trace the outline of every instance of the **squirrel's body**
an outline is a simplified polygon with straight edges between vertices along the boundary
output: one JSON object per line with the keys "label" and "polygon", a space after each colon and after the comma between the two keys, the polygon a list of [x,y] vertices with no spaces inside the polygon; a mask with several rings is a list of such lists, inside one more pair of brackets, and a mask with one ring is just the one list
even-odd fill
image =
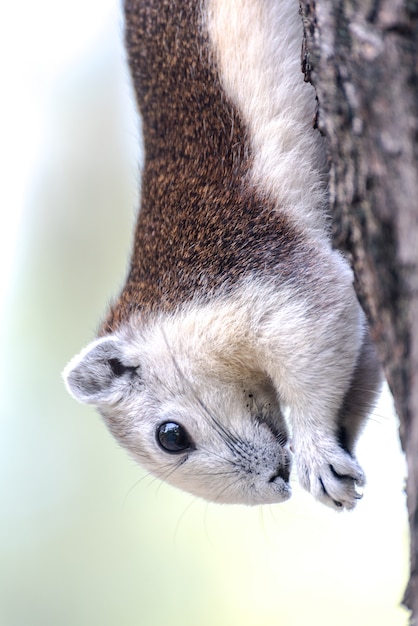
{"label": "squirrel's body", "polygon": [[323,139],[313,127],[316,101],[312,87],[304,82],[300,69],[301,23],[294,0],[125,0],[127,51],[142,121],[145,155],[139,214],[129,275],[119,298],[112,306],[96,340],[68,366],[66,376],[69,389],[80,400],[96,404],[116,438],[153,473],[196,494],[217,501],[255,503],[281,501],[290,496],[288,431],[279,406],[289,406],[293,447],[301,484],[327,504],[352,508],[357,498],[355,484],[363,484],[363,475],[351,452],[356,436],[377,392],[380,377],[362,313],[355,296],[350,268],[342,256],[331,248],[327,228],[327,194]]}

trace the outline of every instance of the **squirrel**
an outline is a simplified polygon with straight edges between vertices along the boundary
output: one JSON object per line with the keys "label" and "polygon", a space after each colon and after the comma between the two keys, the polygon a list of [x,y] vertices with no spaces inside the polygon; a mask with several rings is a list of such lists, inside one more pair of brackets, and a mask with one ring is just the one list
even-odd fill
{"label": "squirrel", "polygon": [[142,124],[145,151],[140,204],[129,271],[125,285],[107,313],[95,339],[68,364],[63,374],[68,391],[79,401],[96,406],[112,434],[144,468],[164,481],[213,502],[252,504],[284,502],[291,496],[290,471],[294,461],[300,484],[319,501],[337,510],[354,508],[366,479],[354,453],[356,441],[379,393],[381,373],[364,314],[356,297],[349,261],[331,245],[326,152],[323,137],[315,127],[316,101],[314,88],[304,81],[301,69],[302,23],[295,0],[124,0],[125,34],[128,59]]}

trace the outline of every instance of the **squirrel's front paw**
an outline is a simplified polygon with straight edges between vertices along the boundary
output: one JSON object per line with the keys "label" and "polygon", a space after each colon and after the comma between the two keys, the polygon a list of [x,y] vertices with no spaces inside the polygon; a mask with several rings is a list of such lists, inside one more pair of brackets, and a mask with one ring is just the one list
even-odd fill
{"label": "squirrel's front paw", "polygon": [[338,510],[355,508],[357,502],[362,496],[357,492],[356,487],[365,485],[365,476],[356,459],[343,449],[333,440],[323,441],[319,439],[315,442],[305,442],[295,447],[296,464],[300,484],[318,500],[327,505]]}

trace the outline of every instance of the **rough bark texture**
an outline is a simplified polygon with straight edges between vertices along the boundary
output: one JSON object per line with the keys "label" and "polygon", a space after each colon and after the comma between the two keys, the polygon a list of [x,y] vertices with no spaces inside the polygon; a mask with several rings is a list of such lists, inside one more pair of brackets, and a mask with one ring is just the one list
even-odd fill
{"label": "rough bark texture", "polygon": [[404,601],[412,612],[412,624],[418,624],[418,0],[300,0],[305,32],[303,63],[306,79],[313,83],[317,91],[319,106],[317,124],[328,140],[331,168],[331,208],[334,214],[335,243],[352,254],[358,294],[368,316],[372,331],[400,419],[400,435],[408,466],[407,498],[411,538],[411,576]]}

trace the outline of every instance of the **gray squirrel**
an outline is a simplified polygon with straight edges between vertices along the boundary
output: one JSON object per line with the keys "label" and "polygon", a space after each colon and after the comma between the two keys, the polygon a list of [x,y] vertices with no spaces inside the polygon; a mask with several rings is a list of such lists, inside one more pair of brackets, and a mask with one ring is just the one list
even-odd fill
{"label": "gray squirrel", "polygon": [[63,375],[69,392],[81,402],[95,405],[115,438],[152,474],[198,496],[217,502],[252,504],[283,502],[291,496],[290,473],[293,458],[300,484],[318,500],[336,509],[353,509],[366,478],[354,455],[355,442],[380,390],[381,375],[364,316],[354,292],[352,271],[346,259],[330,245],[326,161],[323,139],[314,126],[316,103],[313,87],[305,82],[300,68],[302,25],[296,0],[124,0],[127,54],[142,122],[145,152],[140,205],[129,272],[119,298],[111,305],[96,339],[69,363]]}

